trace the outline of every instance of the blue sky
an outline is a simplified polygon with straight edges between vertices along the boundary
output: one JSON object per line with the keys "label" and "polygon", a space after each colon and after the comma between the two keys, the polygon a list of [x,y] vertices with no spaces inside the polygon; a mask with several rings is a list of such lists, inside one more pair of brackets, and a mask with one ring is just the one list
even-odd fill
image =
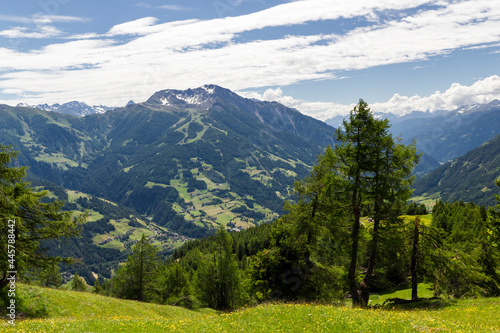
{"label": "blue sky", "polygon": [[122,106],[130,100],[141,103],[157,90],[194,88],[209,83],[217,84],[235,91],[246,97],[278,101],[319,119],[347,113],[359,98],[365,98],[374,111],[402,113],[419,110],[453,109],[464,104],[484,103],[500,98],[500,2],[488,0],[289,0],[195,0],[191,1],[129,0],[27,0],[23,1],[3,1],[0,16],[0,103],[14,105],[20,102],[32,104],[59,103],[76,100],[95,105]]}

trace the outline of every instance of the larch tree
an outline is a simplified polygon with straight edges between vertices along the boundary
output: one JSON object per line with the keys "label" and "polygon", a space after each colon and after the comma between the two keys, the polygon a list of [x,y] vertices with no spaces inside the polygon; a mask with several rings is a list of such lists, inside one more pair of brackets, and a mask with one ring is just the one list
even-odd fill
{"label": "larch tree", "polygon": [[[377,259],[381,222],[396,219],[398,211],[406,202],[411,194],[411,186],[413,179],[411,173],[419,158],[414,142],[407,147],[397,140],[393,139],[389,131],[390,126],[387,120],[379,120],[374,118],[366,102],[361,99],[350,114],[349,120],[344,120],[343,129],[339,128],[336,132],[336,137],[338,144],[334,147],[333,152],[338,162],[335,173],[341,176],[336,178],[337,183],[336,188],[340,189],[339,198],[344,197],[344,204],[351,217],[351,238],[350,261],[348,272],[349,289],[352,296],[354,306],[361,306],[367,304],[374,270]],[[360,233],[361,227],[361,217],[363,212],[370,212],[373,216],[373,226],[372,237],[369,247],[369,255],[364,276],[361,283],[357,283]]]}

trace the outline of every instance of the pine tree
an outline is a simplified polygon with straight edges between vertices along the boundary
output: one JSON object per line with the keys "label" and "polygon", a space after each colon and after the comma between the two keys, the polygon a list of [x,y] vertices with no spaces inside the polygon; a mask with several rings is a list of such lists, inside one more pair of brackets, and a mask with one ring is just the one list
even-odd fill
{"label": "pine tree", "polygon": [[360,289],[363,305],[367,305],[369,297],[379,244],[381,223],[385,222],[385,224],[401,222],[398,217],[402,209],[406,204],[411,195],[411,185],[414,179],[411,173],[418,160],[415,143],[409,146],[405,146],[401,142],[395,141],[389,133],[389,125],[387,120],[373,120],[371,136],[371,146],[369,158],[371,162],[366,174],[369,184],[367,199],[373,213],[373,224],[372,239],[370,245],[370,251],[365,275],[360,285]]}
{"label": "pine tree", "polygon": [[36,192],[23,180],[26,174],[26,167],[10,167],[11,161],[19,154],[11,148],[0,144],[0,227],[3,231],[0,235],[0,288],[4,288],[8,283],[9,271],[17,271],[17,279],[25,277],[30,271],[41,271],[62,261],[71,262],[70,258],[49,257],[40,243],[47,240],[78,236],[86,219],[86,214],[81,214],[73,218],[73,213],[68,211],[62,211],[63,203],[56,201],[49,203],[43,203],[42,200],[47,196],[47,192]]}
{"label": "pine tree", "polygon": [[55,264],[48,267],[39,273],[39,279],[42,286],[49,287],[53,287],[58,288],[62,283],[62,277],[61,275],[59,265]]}
{"label": "pine tree", "polygon": [[115,279],[115,293],[117,297],[142,301],[147,301],[154,288],[154,282],[157,274],[161,266],[161,261],[154,246],[150,244],[143,233],[141,240],[135,244],[132,254],[127,259],[124,265],[118,269]]}
{"label": "pine tree", "polygon": [[[435,294],[457,297],[482,296],[492,296],[500,294],[500,277],[498,271],[500,260],[495,241],[495,234],[491,228],[491,220],[495,215],[489,215],[486,222],[484,218],[484,209],[472,203],[466,204],[461,201],[452,203],[444,203],[439,201],[433,209],[432,224],[422,235],[423,265],[427,278],[433,281]],[[494,210],[490,208],[489,213]]]}
{"label": "pine tree", "polygon": [[104,290],[100,283],[98,278],[96,278],[94,282],[94,285],[93,292],[97,294],[104,294]]}

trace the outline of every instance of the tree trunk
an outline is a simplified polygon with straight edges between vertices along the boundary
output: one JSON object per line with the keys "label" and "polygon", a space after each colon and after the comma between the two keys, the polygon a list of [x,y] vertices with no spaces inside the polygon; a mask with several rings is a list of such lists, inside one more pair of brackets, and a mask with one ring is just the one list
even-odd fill
{"label": "tree trunk", "polygon": [[144,272],[143,269],[144,265],[143,258],[143,250],[142,245],[141,243],[140,256],[140,262],[139,281],[139,290],[138,301],[142,301],[144,300],[143,293],[143,276]]}
{"label": "tree trunk", "polygon": [[368,305],[372,277],[375,264],[378,247],[379,232],[380,222],[377,217],[374,222],[373,236],[371,244],[370,254],[368,262],[367,269],[365,276],[360,285],[361,296],[364,307]]}
{"label": "tree trunk", "polygon": [[352,232],[352,240],[351,259],[348,274],[349,283],[352,300],[355,307],[362,305],[360,296],[358,292],[358,286],[356,282],[357,259],[359,244],[360,222],[360,211],[358,205],[357,206],[358,194],[356,190],[353,193],[352,201],[353,207],[354,216],[354,220]]}
{"label": "tree trunk", "polygon": [[419,219],[417,215],[414,222],[415,226],[414,230],[413,245],[411,262],[411,266],[412,288],[412,300],[415,300],[414,301],[418,299],[417,286],[418,281],[417,280],[417,265],[418,253],[419,231]]}

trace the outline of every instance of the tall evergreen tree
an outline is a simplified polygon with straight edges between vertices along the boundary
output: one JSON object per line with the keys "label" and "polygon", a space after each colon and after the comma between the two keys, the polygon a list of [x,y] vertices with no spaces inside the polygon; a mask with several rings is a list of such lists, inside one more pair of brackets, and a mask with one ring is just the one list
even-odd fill
{"label": "tall evergreen tree", "polygon": [[63,202],[42,203],[42,199],[47,196],[48,192],[37,192],[30,187],[28,183],[23,180],[26,174],[26,168],[9,166],[18,153],[11,148],[0,144],[0,230],[3,230],[0,234],[0,289],[8,284],[9,271],[17,271],[17,278],[23,278],[29,270],[38,271],[48,268],[62,261],[72,261],[68,258],[64,259],[57,257],[49,257],[42,245],[43,241],[68,237],[79,236],[81,229],[81,225],[86,221],[86,214],[81,214],[74,218],[72,211],[62,211]]}
{"label": "tall evergreen tree", "polygon": [[[350,263],[348,273],[349,287],[353,300],[354,306],[367,305],[373,271],[375,266],[379,241],[379,233],[380,225],[383,220],[395,219],[399,208],[405,204],[411,193],[410,186],[413,180],[411,173],[418,160],[415,144],[406,146],[394,140],[388,130],[389,126],[388,120],[378,120],[374,118],[366,102],[361,99],[350,114],[349,121],[344,120],[343,129],[339,128],[336,132],[336,137],[339,143],[333,148],[339,162],[336,168],[340,177],[337,177],[338,186],[344,194],[344,204],[351,216],[351,244]],[[372,211],[374,223],[366,272],[360,286],[357,281],[360,232],[361,226],[360,219],[363,211]],[[338,193],[341,199],[342,194]]]}
{"label": "tall evergreen tree", "polygon": [[372,126],[371,149],[369,153],[371,164],[366,176],[369,183],[367,198],[373,214],[373,224],[372,239],[370,245],[370,251],[365,275],[360,285],[362,302],[367,305],[378,251],[381,224],[384,220],[387,225],[394,222],[399,222],[399,215],[411,195],[411,185],[414,179],[412,171],[418,161],[419,155],[417,155],[415,143],[410,146],[406,146],[392,138],[388,131],[389,125],[387,120],[373,120]]}
{"label": "tall evergreen tree", "polygon": [[433,282],[435,294],[457,297],[482,296],[500,295],[500,277],[498,270],[500,259],[497,248],[496,238],[494,230],[495,209],[490,208],[488,217],[484,215],[484,209],[472,203],[465,203],[461,201],[450,203],[444,203],[438,200],[433,208],[432,227],[422,236],[424,255],[424,266],[427,275]]}
{"label": "tall evergreen tree", "polygon": [[117,271],[115,279],[115,293],[117,297],[137,300],[140,301],[147,301],[152,292],[156,274],[161,266],[161,261],[157,254],[157,250],[153,247],[143,233],[141,240],[135,244],[132,254],[127,259],[126,263]]}
{"label": "tall evergreen tree", "polygon": [[58,263],[54,263],[54,264],[46,268],[38,273],[38,278],[42,286],[49,287],[53,287],[58,288],[62,283],[62,278],[59,265],[56,264]]}

